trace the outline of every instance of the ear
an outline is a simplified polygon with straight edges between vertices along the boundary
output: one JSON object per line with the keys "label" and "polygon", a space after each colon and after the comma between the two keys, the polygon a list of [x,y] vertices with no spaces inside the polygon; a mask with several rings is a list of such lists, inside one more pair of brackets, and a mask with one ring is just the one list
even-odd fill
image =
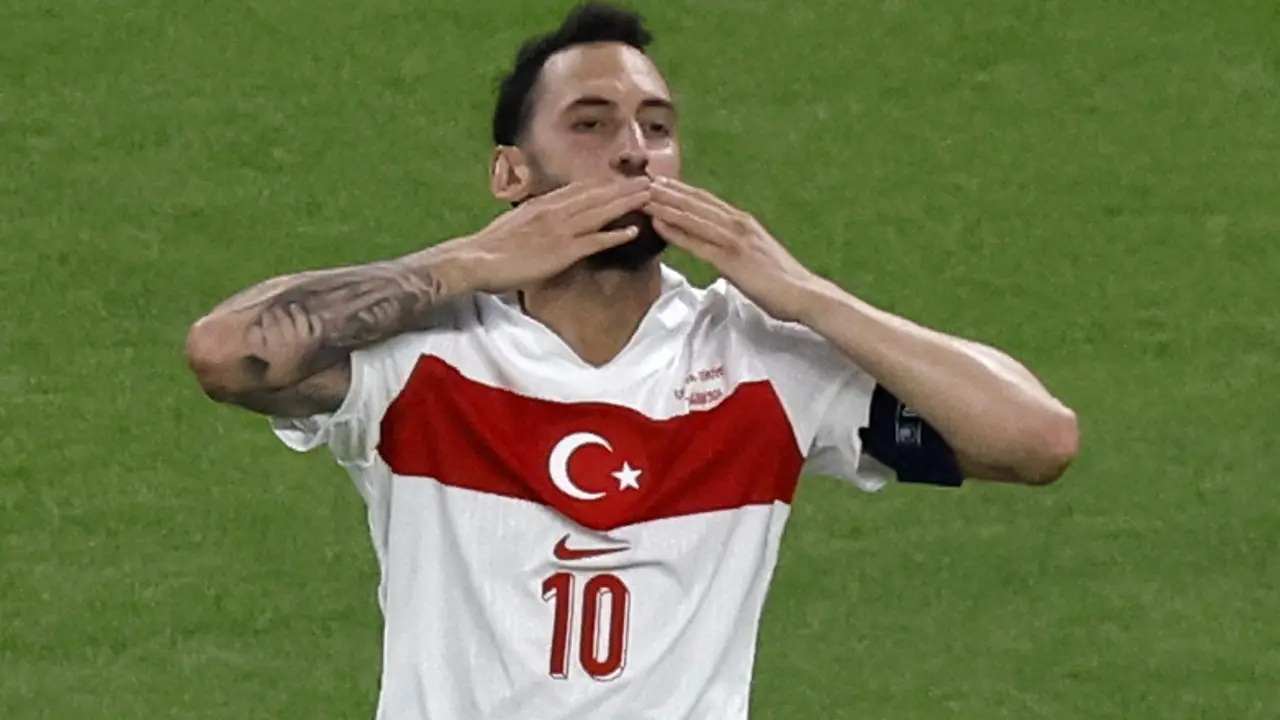
{"label": "ear", "polygon": [[523,200],[529,195],[533,176],[532,170],[523,151],[519,147],[509,146],[499,146],[494,149],[490,167],[490,181],[491,191],[495,198],[509,203]]}

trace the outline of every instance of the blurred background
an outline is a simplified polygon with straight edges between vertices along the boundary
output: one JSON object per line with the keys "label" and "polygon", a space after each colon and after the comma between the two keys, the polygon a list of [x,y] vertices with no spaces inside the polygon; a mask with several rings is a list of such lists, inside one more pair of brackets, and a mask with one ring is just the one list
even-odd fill
{"label": "blurred background", "polygon": [[[820,477],[804,481],[765,618],[754,690],[755,717],[918,720],[1280,718],[1280,449],[1274,439],[1280,413],[1280,6],[1272,0],[981,0],[917,3],[900,0],[656,0],[636,3],[658,38],[653,51],[682,105],[687,177],[755,214],[802,259],[869,301],[932,326],[995,344],[1024,360],[1082,417],[1083,455],[1062,483],[1042,490],[973,484],[958,492],[899,486],[874,497]],[[371,718],[381,661],[375,566],[359,495],[326,455],[291,455],[256,417],[208,403],[185,372],[182,347],[188,324],[222,298],[269,275],[396,256],[480,227],[503,209],[487,196],[488,125],[496,83],[523,37],[555,26],[568,2],[360,0],[0,0],[0,719],[132,718]],[[675,253],[670,261],[702,282],[708,270]]]}

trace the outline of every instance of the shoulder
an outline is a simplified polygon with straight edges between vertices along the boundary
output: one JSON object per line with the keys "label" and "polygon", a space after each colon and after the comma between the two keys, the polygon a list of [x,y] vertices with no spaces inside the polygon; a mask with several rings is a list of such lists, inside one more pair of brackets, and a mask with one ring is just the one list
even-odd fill
{"label": "shoulder", "polygon": [[706,288],[703,306],[707,311],[713,309],[721,316],[735,352],[750,368],[749,373],[769,382],[793,417],[808,415],[825,406],[836,393],[844,391],[865,395],[873,381],[841,351],[827,339],[805,325],[776,319],[731,283],[722,279]]}
{"label": "shoulder", "polygon": [[475,321],[475,299],[468,297],[460,297],[437,307],[420,327],[352,352],[347,363],[343,365],[341,383],[325,389],[336,392],[327,411],[311,414],[298,412],[271,416],[272,430],[286,446],[299,451],[308,451],[327,444],[340,464],[365,467],[370,461],[378,438],[378,421],[408,382],[423,356],[437,354],[460,333],[464,333]]}
{"label": "shoulder", "polygon": [[837,361],[843,366],[842,355],[824,338],[804,325],[775,318],[728,280],[721,278],[703,290],[703,309],[721,314],[730,331],[739,337],[748,348],[771,355],[828,363]]}
{"label": "shoulder", "polygon": [[367,359],[392,360],[416,356],[450,341],[460,335],[475,332],[481,323],[480,296],[469,294],[453,298],[434,307],[423,319],[419,326],[359,351]]}
{"label": "shoulder", "polygon": [[366,374],[392,385],[406,377],[420,358],[425,355],[438,354],[462,336],[476,332],[481,323],[477,297],[472,294],[455,298],[434,308],[421,326],[357,351],[352,355],[353,363],[363,367]]}

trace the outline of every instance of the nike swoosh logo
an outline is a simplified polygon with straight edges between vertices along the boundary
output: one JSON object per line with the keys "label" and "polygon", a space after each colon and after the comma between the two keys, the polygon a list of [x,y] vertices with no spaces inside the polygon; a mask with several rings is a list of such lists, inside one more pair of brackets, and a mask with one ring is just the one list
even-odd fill
{"label": "nike swoosh logo", "polygon": [[566,534],[558,541],[553,550],[553,554],[556,559],[562,561],[572,561],[593,558],[616,553],[631,549],[627,546],[622,547],[587,549],[575,549],[567,547],[570,536]]}

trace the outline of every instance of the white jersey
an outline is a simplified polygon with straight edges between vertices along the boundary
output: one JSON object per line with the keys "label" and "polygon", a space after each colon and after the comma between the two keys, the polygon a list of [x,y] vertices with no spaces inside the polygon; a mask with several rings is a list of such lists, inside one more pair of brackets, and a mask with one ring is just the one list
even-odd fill
{"label": "white jersey", "polygon": [[378,720],[583,720],[590,719],[735,720],[746,719],[759,621],[798,479],[806,471],[850,480],[871,491],[887,482],[891,471],[863,454],[857,430],[866,423],[875,381],[812,331],[775,321],[724,281],[698,290],[672,269],[663,268],[663,292],[621,354],[602,368],[583,363],[557,336],[502,297],[476,294],[441,307],[433,327],[354,354],[350,394],[336,413],[300,420],[272,419],[273,430],[287,446],[302,452],[326,445],[352,478],[364,499],[381,575],[379,599],[386,624]]}

